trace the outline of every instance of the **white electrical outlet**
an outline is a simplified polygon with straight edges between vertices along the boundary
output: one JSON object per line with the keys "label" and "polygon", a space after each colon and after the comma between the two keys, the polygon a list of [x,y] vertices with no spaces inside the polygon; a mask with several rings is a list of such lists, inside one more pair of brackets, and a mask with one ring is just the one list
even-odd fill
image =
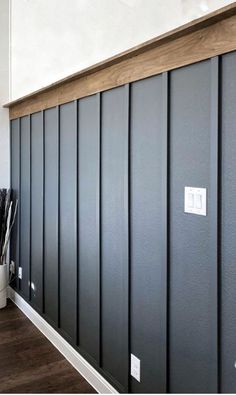
{"label": "white electrical outlet", "polygon": [[142,381],[140,379],[140,359],[139,359],[135,356],[132,354],[131,355],[131,376],[134,377],[138,382]]}
{"label": "white electrical outlet", "polygon": [[10,273],[15,274],[15,262],[13,261],[12,260],[9,267]]}
{"label": "white electrical outlet", "polygon": [[19,267],[18,270],[18,278],[21,279],[22,279],[22,267]]}

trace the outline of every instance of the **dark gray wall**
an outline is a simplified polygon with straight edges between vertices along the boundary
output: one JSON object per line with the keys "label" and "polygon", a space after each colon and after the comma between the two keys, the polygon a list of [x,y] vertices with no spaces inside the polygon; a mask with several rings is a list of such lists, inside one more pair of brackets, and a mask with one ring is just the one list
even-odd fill
{"label": "dark gray wall", "polygon": [[[235,52],[104,92],[16,120],[11,121],[11,174],[13,194],[20,197],[20,210],[11,241],[11,256],[23,269],[23,279],[14,284],[15,288],[96,368],[121,392],[150,393],[166,392],[187,393],[236,392],[235,363],[236,341],[236,316],[234,309],[236,275],[235,256],[236,208],[236,146],[235,113],[236,85]],[[184,213],[184,186],[207,188],[207,217]],[[141,360],[141,383],[130,376],[130,352]]]}
{"label": "dark gray wall", "polygon": [[[215,273],[217,262],[214,258],[214,247],[211,243],[211,217],[210,209],[216,198],[211,192],[211,116],[211,61],[206,61],[171,72],[170,87],[170,190],[170,313],[170,357],[170,392],[217,392],[217,378],[216,374],[217,360],[217,323],[215,313],[217,309],[217,300],[212,291],[217,289],[217,280]],[[208,198],[208,215],[204,217],[184,213],[184,186],[193,186],[207,188]]]}
{"label": "dark gray wall", "polygon": [[222,163],[221,167],[222,175],[221,196],[222,208],[222,213],[221,217],[222,225],[221,254],[222,258],[221,275],[221,314],[221,374],[222,392],[227,392],[235,393],[236,389],[235,360],[236,350],[236,338],[235,334],[236,322],[236,311],[235,307],[236,293],[236,263],[235,259],[236,255],[236,196],[236,116],[235,112],[236,94],[236,53],[224,55],[222,62]]}
{"label": "dark gray wall", "polygon": [[166,244],[162,242],[162,213],[164,209],[162,195],[162,172],[165,165],[162,161],[162,151],[166,150],[163,138],[167,131],[163,124],[162,117],[163,111],[166,115],[163,105],[167,87],[163,83],[164,78],[160,75],[132,84],[131,91],[131,173],[130,181],[131,243],[131,340],[131,352],[141,359],[142,368],[141,383],[132,378],[132,392],[165,392],[166,386],[166,263],[163,259],[163,250]]}

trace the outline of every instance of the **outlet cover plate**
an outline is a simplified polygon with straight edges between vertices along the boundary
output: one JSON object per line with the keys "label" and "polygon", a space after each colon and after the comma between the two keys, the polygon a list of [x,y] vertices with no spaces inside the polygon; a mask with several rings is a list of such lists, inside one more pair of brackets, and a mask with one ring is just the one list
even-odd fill
{"label": "outlet cover plate", "polygon": [[187,213],[205,216],[207,215],[207,193],[206,188],[186,187],[185,186],[184,197],[184,212]]}
{"label": "outlet cover plate", "polygon": [[131,376],[135,378],[139,383],[140,381],[140,359],[138,359],[135,355],[131,354]]}
{"label": "outlet cover plate", "polygon": [[22,279],[22,267],[19,267],[18,270],[18,278],[21,279]]}

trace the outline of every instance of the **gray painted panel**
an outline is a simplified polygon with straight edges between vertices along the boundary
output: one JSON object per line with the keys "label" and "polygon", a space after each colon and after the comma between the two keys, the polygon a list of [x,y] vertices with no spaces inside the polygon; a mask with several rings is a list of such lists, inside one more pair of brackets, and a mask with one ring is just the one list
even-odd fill
{"label": "gray painted panel", "polygon": [[77,301],[77,137],[76,118],[77,114],[76,107],[76,101],[60,106],[60,327],[74,342],[76,341]]}
{"label": "gray painted panel", "polygon": [[221,364],[222,368],[221,381],[222,385],[221,392],[236,393],[236,377],[234,364],[236,359],[236,313],[235,309],[236,291],[236,266],[235,262],[236,252],[236,207],[235,203],[236,199],[236,122],[235,113],[236,91],[236,52],[222,56],[222,244],[221,242],[222,254],[222,281],[221,279],[222,290],[221,301],[222,299],[221,311],[222,315],[221,320],[221,340],[222,348],[221,352],[222,360]]}
{"label": "gray painted panel", "polygon": [[100,292],[99,249],[99,160],[100,153],[99,138],[100,129],[99,125],[100,119],[100,114],[99,95],[81,99],[79,103],[79,200],[78,204],[79,210],[79,345],[99,363],[99,336]]}
{"label": "gray painted panel", "polygon": [[127,211],[128,202],[128,87],[124,86],[108,91],[102,94],[102,149],[101,158],[102,162],[101,187],[101,236],[102,244],[101,248],[102,256],[102,358],[102,367],[110,374],[127,390],[128,368],[128,233],[128,209]]}
{"label": "gray painted panel", "polygon": [[[131,144],[129,148],[128,123],[128,87],[121,87],[102,93],[101,178],[101,202],[99,202],[99,94],[79,100],[79,164],[77,160],[76,102],[61,105],[58,131],[58,108],[45,110],[45,249],[44,253],[45,275],[45,314],[57,326],[59,309],[62,333],[75,347],[78,334],[81,348],[102,366],[105,376],[121,391],[127,391],[129,371],[129,334],[131,339],[131,351],[141,359],[141,384],[131,378],[131,391],[136,392],[165,392],[165,348],[168,348],[169,392],[217,392],[217,376],[217,239],[217,98],[218,60],[214,59],[176,70],[171,73],[170,88],[170,180],[166,179],[167,167],[167,80],[162,75],[134,83],[131,89]],[[42,200],[43,154],[42,113],[32,115],[32,135],[30,131],[30,116],[11,122],[11,180],[14,198],[20,190],[19,230],[12,233],[11,256],[23,265],[23,280],[18,283],[23,295],[29,300],[30,250],[32,257],[32,280],[40,294],[32,294],[33,303],[41,310],[43,281],[42,270],[42,236],[43,214]],[[222,229],[221,328],[221,376],[222,392],[236,392],[235,367],[236,343],[235,339],[236,317],[234,307],[236,278],[234,261],[236,253],[235,240],[236,216],[235,204],[236,184],[236,136],[235,123],[236,77],[235,73],[236,53],[223,55],[222,66],[223,77],[222,88]],[[206,218],[184,213],[184,185],[204,187],[208,188],[208,214]],[[128,237],[131,241],[131,333],[128,332],[128,286],[129,276]],[[170,284],[168,309],[169,315],[169,344],[165,342],[166,284]],[[128,151],[130,147],[130,193],[130,236],[128,232]],[[169,254],[164,249],[166,241],[166,204],[169,203]],[[79,272],[77,277],[77,206],[79,211]],[[165,281],[167,256],[170,264],[170,277]],[[101,235],[99,235],[99,203],[101,203]],[[79,286],[79,307],[77,313],[77,281]],[[77,170],[79,174],[79,195],[77,201]],[[32,147],[32,175],[30,167],[30,151]],[[32,220],[30,224],[30,206],[32,202]],[[169,181],[170,199],[166,195]],[[101,279],[101,306],[99,284]],[[30,197],[32,177],[32,200]],[[17,236],[20,244],[18,253]],[[101,241],[101,262],[99,258]],[[77,332],[77,314],[79,319]]]}
{"label": "gray painted panel", "polygon": [[147,393],[145,392],[161,393],[166,391],[166,266],[166,262],[162,259],[165,246],[162,239],[162,174],[162,151],[166,149],[162,141],[162,116],[163,112],[162,83],[162,75],[141,81],[132,84],[131,97],[131,352],[141,360],[141,382],[131,379],[132,392]]}
{"label": "gray painted panel", "polygon": [[171,72],[171,93],[170,134],[171,138],[170,151],[170,265],[170,355],[170,392],[217,392],[217,380],[216,373],[217,325],[216,318],[217,301],[212,292],[217,287],[215,274],[216,270],[215,253],[211,248],[211,221],[210,210],[206,217],[184,213],[184,186],[192,186],[208,188],[208,206],[215,203],[216,196],[212,196],[210,188],[210,118],[211,102],[210,71],[211,63],[206,61]]}
{"label": "gray painted panel", "polygon": [[[20,192],[20,123],[19,118],[15,120],[11,121],[11,179],[12,199],[16,202],[17,198],[19,202]],[[18,273],[19,261],[19,205],[18,210],[14,226],[12,230],[11,236],[10,251],[10,259],[14,261],[16,266],[16,273]],[[18,279],[15,279],[12,284],[14,287],[18,288]]]}
{"label": "gray painted panel", "polygon": [[59,186],[58,181],[58,151],[59,147],[58,130],[58,108],[53,108],[45,111],[44,119],[45,123],[45,192],[44,215],[44,293],[45,313],[56,325],[58,322],[58,190]]}
{"label": "gray painted panel", "polygon": [[20,289],[25,297],[29,299],[29,291],[30,269],[30,115],[25,117],[21,118],[20,123],[21,142],[20,143],[21,147],[20,158],[21,162],[20,167],[21,188],[20,197],[20,264],[22,267],[22,280],[19,280],[20,284]]}
{"label": "gray painted panel", "polygon": [[31,301],[41,312],[43,307],[43,112],[32,114],[31,119]]}

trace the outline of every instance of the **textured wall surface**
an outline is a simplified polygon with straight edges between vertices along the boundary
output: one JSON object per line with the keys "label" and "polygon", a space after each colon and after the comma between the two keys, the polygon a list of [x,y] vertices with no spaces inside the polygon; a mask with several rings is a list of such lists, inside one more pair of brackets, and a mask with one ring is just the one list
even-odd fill
{"label": "textured wall surface", "polygon": [[0,0],[0,54],[1,58],[0,71],[0,186],[6,188],[9,184],[10,163],[9,154],[9,135],[8,110],[1,108],[1,106],[7,102],[30,92],[96,63],[151,38],[232,2],[228,0],[164,0],[70,0],[69,3],[63,0]]}
{"label": "textured wall surface", "polygon": [[11,98],[14,99],[91,65],[179,26],[232,2],[232,0],[108,0],[71,0],[67,2],[63,0],[11,0]]}
{"label": "textured wall surface", "polygon": [[[236,383],[234,374],[236,321],[234,303],[236,270],[235,261],[235,209],[236,189],[235,166],[236,135],[235,130],[235,109],[236,53],[231,53],[184,67],[21,118],[11,121],[12,187],[21,202],[17,223],[12,236],[11,256],[23,269],[23,278],[15,284],[15,289],[121,392],[146,393],[199,393],[236,392]],[[207,188],[207,216],[184,213],[184,186]],[[130,352],[141,360],[141,382],[132,378],[129,371]]]}
{"label": "textured wall surface", "polygon": [[9,140],[9,129],[8,110],[2,108],[2,105],[9,101],[9,96],[9,0],[2,0],[0,3],[0,59],[1,57],[0,66],[0,188],[7,187],[9,186],[10,179],[9,177],[10,171]]}

